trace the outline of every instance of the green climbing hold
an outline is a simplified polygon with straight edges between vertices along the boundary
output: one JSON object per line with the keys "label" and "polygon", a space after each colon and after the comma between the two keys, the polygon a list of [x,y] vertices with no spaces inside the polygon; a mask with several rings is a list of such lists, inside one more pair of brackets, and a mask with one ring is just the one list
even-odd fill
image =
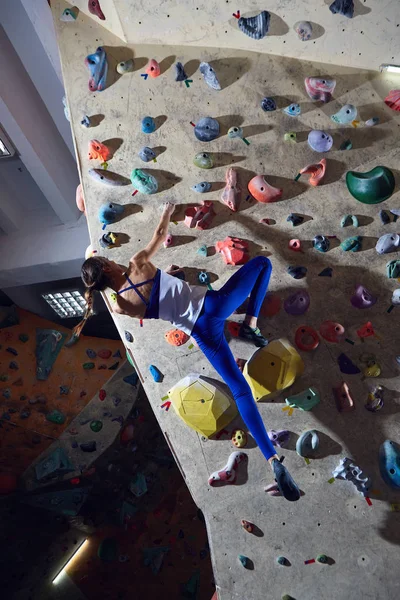
{"label": "green climbing hold", "polygon": [[95,363],[91,362],[85,362],[87,363],[83,363],[83,369],[87,370],[91,370],[95,368]]}
{"label": "green climbing hold", "polygon": [[0,377],[0,381],[2,382],[6,382],[8,379],[8,375],[6,374],[1,374]]}
{"label": "green climbing hold", "polygon": [[62,413],[59,411],[55,409],[46,415],[46,420],[56,424],[62,424],[66,421],[66,416]]}
{"label": "green climbing hold", "polygon": [[386,167],[378,166],[366,173],[351,171],[347,172],[346,177],[346,182],[349,192],[359,201],[366,204],[374,204],[382,202],[391,196],[395,187],[395,180],[392,171]]}
{"label": "green climbing hold", "polygon": [[101,421],[97,420],[93,420],[90,424],[90,427],[93,432],[99,432],[103,428],[103,424]]}
{"label": "green climbing hold", "polygon": [[318,563],[327,564],[328,562],[328,558],[327,556],[322,554],[323,555],[318,555],[316,559]]}
{"label": "green climbing hold", "polygon": [[203,152],[196,154],[196,155],[193,160],[194,165],[200,168],[207,169],[208,169],[212,168],[214,163],[213,159],[213,155],[211,153]]}
{"label": "green climbing hold", "polygon": [[343,251],[348,252],[356,252],[361,250],[362,246],[362,237],[360,236],[355,236],[347,238],[340,245]]}
{"label": "green climbing hold", "polygon": [[390,278],[399,278],[400,276],[400,260],[396,259],[391,261],[386,264],[387,277]]}
{"label": "green climbing hold", "polygon": [[27,334],[21,333],[19,336],[19,340],[24,343],[25,343],[29,340],[29,336]]}
{"label": "green climbing hold", "polygon": [[359,226],[359,221],[356,215],[352,215],[348,214],[342,217],[340,224],[341,227],[346,227],[346,226],[351,224],[352,226],[357,227]]}
{"label": "green climbing hold", "polygon": [[98,557],[102,560],[106,562],[111,562],[116,560],[118,553],[118,549],[117,542],[115,538],[106,538],[101,541],[98,550]]}

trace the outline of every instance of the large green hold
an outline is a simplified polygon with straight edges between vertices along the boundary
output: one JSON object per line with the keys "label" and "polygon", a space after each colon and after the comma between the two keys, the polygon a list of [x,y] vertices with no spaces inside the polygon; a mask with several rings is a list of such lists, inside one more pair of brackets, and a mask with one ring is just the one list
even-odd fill
{"label": "large green hold", "polygon": [[149,195],[157,192],[158,188],[158,183],[156,179],[153,175],[147,173],[140,169],[134,169],[131,174],[131,181],[135,189],[142,193]]}
{"label": "large green hold", "polygon": [[362,246],[362,236],[354,236],[348,238],[343,241],[340,245],[343,251],[348,252],[356,252],[361,250]]}
{"label": "large green hold", "polygon": [[98,557],[102,560],[106,562],[111,562],[117,559],[118,548],[116,538],[106,538],[101,541],[98,550]]}
{"label": "large green hold", "polygon": [[392,171],[386,167],[378,166],[366,173],[351,171],[347,172],[346,177],[346,181],[349,192],[359,201],[366,204],[375,204],[380,203],[389,198],[393,193],[395,185],[395,180]]}

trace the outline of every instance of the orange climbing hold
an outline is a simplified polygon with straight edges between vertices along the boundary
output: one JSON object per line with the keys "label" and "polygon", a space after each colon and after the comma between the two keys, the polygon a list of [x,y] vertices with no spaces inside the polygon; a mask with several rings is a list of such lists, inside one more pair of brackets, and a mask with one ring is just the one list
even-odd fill
{"label": "orange climbing hold", "polygon": [[245,264],[250,258],[248,250],[248,243],[238,238],[234,238],[228,236],[222,241],[217,242],[215,246],[217,252],[221,253],[226,264],[234,265],[238,265]]}
{"label": "orange climbing hold", "polygon": [[326,160],[324,157],[319,163],[311,164],[307,165],[307,166],[300,170],[300,175],[306,174],[310,174],[309,183],[313,186],[318,186],[321,181],[325,175],[326,171]]}
{"label": "orange climbing hold", "polygon": [[165,338],[168,343],[174,346],[180,346],[185,344],[190,338],[191,337],[184,332],[178,329],[172,329],[165,333]]}
{"label": "orange climbing hold", "polygon": [[146,72],[150,77],[155,78],[159,76],[161,72],[160,66],[158,62],[154,59],[151,59],[148,64],[146,68]]}
{"label": "orange climbing hold", "polygon": [[89,160],[100,160],[103,162],[105,162],[111,158],[111,153],[109,148],[98,140],[93,139],[88,142],[88,156]]}
{"label": "orange climbing hold", "polygon": [[283,190],[279,188],[276,188],[267,183],[264,176],[258,175],[253,177],[248,184],[248,189],[250,193],[258,202],[263,203],[267,203],[274,202],[278,200],[282,197]]}

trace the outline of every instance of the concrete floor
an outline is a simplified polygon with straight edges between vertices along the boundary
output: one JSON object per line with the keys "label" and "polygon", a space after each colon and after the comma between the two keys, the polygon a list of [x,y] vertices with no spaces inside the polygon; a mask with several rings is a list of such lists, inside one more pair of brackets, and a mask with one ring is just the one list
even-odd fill
{"label": "concrete floor", "polygon": [[[224,465],[233,447],[227,438],[204,441],[172,412],[159,409],[170,387],[186,374],[195,371],[214,378],[214,371],[197,348],[167,346],[162,336],[171,326],[160,321],[140,325],[124,316],[113,316],[123,339],[125,329],[131,331],[135,342],[128,344],[152,407],[197,505],[205,513],[219,600],[277,598],[286,593],[296,598],[338,600],[398,598],[400,588],[396,568],[400,531],[398,515],[389,506],[400,500],[400,494],[386,487],[378,472],[378,449],[384,438],[398,439],[399,411],[398,333],[394,325],[398,308],[387,314],[396,281],[386,279],[385,263],[394,256],[379,256],[373,247],[381,234],[398,230],[395,223],[383,226],[378,217],[379,208],[398,208],[398,192],[382,206],[362,205],[349,195],[343,178],[348,169],[366,171],[380,163],[392,169],[398,181],[398,116],[384,105],[383,98],[397,84],[384,75],[247,52],[206,48],[127,46],[83,15],[73,24],[58,22],[65,2],[52,1],[78,158],[84,189],[92,244],[99,249],[100,226],[97,215],[100,204],[110,200],[127,205],[126,216],[110,229],[122,234],[126,244],[101,253],[123,264],[150,239],[160,207],[165,199],[176,202],[181,210],[171,228],[176,245],[159,253],[155,263],[162,269],[173,263],[187,267],[188,279],[194,282],[198,270],[207,270],[216,289],[236,270],[225,266],[221,257],[211,251],[206,259],[195,253],[202,243],[211,248],[230,234],[250,241],[251,255],[269,255],[274,266],[270,289],[285,298],[295,289],[307,287],[311,297],[310,310],[302,317],[293,317],[282,311],[272,319],[261,319],[261,329],[268,338],[286,337],[293,343],[295,330],[304,323],[318,329],[322,321],[331,319],[342,323],[354,345],[321,343],[314,353],[302,353],[305,373],[290,390],[290,395],[313,385],[320,391],[322,402],[308,414],[295,409],[292,417],[282,410],[285,393],[259,407],[268,429],[290,428],[293,440],[306,429],[316,428],[322,437],[319,456],[308,465],[290,448],[284,451],[285,461],[305,494],[296,505],[266,495],[262,488],[273,480],[260,452],[249,443],[246,474],[237,485],[215,489],[207,485],[208,474]],[[132,186],[113,188],[102,186],[88,176],[87,144],[92,137],[119,146],[108,168],[128,178],[133,168],[146,168],[136,155],[143,145],[159,148],[157,162],[147,167],[159,180],[161,191],[154,196],[132,195]],[[337,356],[343,351],[360,366],[360,353],[373,352],[382,368],[381,378],[372,382],[385,385],[386,405],[377,415],[363,409],[371,380],[363,381],[361,375],[344,376],[337,366]],[[327,173],[323,186],[311,188],[304,177],[298,182],[292,181],[302,166],[320,159],[307,145],[308,132],[314,128],[330,131],[335,144],[327,156]],[[183,208],[202,199],[189,188],[205,178],[215,184],[207,199],[215,200],[216,217],[209,231],[188,230],[182,222]],[[91,94],[87,89],[88,75],[83,60],[100,45],[106,46],[113,83],[104,92]],[[343,456],[349,456],[372,478],[371,507],[348,481],[327,482]],[[246,184],[255,173],[265,174],[269,182],[284,189],[282,201],[267,206],[246,200]],[[227,166],[237,165],[243,189],[240,211],[233,214],[219,201]],[[337,78],[334,100],[324,106],[310,101],[302,83],[308,74]],[[221,125],[221,137],[207,145],[196,140],[191,124],[204,116],[215,116]],[[357,403],[354,413],[338,414],[331,389],[345,378]],[[358,106],[360,127],[338,127],[328,118],[347,102]],[[373,308],[361,312],[351,306],[350,297],[359,282],[380,298]],[[275,97],[279,108],[300,101],[302,116],[293,119],[280,111],[264,114],[258,105],[265,94]],[[211,61],[224,88],[218,93],[205,85],[198,70],[199,59]],[[217,154],[217,165],[210,173],[193,167],[192,156],[204,149]],[[363,235],[363,250],[356,254],[342,252],[338,242],[353,235]],[[336,236],[327,255],[315,252],[310,244],[316,234]],[[155,58],[162,64],[162,77],[146,81],[140,76],[149,58]],[[182,61],[192,82],[190,88],[174,81],[173,61]],[[354,331],[370,319],[379,336],[361,342]],[[135,72],[120,77],[115,74],[115,63],[135,56]],[[159,128],[148,137],[140,132],[140,120],[147,115],[155,117]],[[308,269],[307,278],[296,282],[286,272],[287,265],[305,265]],[[250,145],[226,137],[228,127],[242,125]],[[230,343],[235,357],[248,358],[253,348],[234,339]],[[340,228],[340,218],[346,213],[359,215],[360,228]],[[83,114],[102,115],[99,126],[85,130],[79,123]],[[249,536],[240,526],[241,517],[254,522],[264,535]],[[301,238],[305,252],[297,255],[286,247],[291,237]],[[295,229],[285,220],[291,211],[306,216],[304,223]],[[155,364],[164,374],[163,383],[153,383],[148,365]],[[254,570],[243,570],[236,555],[245,554],[254,562]],[[303,563],[323,553],[331,558],[329,565]],[[297,131],[297,144],[282,141],[287,131]],[[350,137],[354,146],[352,151],[339,151],[340,143]],[[283,568],[275,563],[277,555],[285,555],[292,566]],[[333,267],[333,278],[318,278],[318,273],[325,267]],[[379,127],[364,127],[364,120],[379,116]],[[273,226],[259,225],[259,218],[273,218]]]}

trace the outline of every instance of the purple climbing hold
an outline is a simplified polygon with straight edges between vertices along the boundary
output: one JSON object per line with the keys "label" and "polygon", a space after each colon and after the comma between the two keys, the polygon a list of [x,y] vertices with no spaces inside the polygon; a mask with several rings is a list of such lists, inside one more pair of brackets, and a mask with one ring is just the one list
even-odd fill
{"label": "purple climbing hold", "polygon": [[96,358],[97,354],[93,349],[87,349],[86,352],[87,356],[91,359],[92,359]]}
{"label": "purple climbing hold", "polygon": [[121,402],[121,398],[118,396],[113,396],[111,397],[112,399],[113,404],[116,408]]}
{"label": "purple climbing hold", "polygon": [[17,350],[11,347],[9,347],[5,350],[8,352],[14,355],[14,356],[18,356],[18,354]]}
{"label": "purple climbing hold", "polygon": [[117,417],[112,419],[112,422],[117,422],[120,424],[121,428],[124,422],[124,420],[122,416],[121,415]]}
{"label": "purple climbing hold", "polygon": [[293,315],[301,315],[305,313],[308,309],[310,304],[310,297],[308,293],[305,289],[301,289],[296,292],[287,298],[284,302],[284,308],[287,313]]}
{"label": "purple climbing hold", "polygon": [[164,376],[161,372],[156,366],[152,365],[150,365],[149,368],[150,373],[152,376],[154,381],[158,383],[163,381]]}
{"label": "purple climbing hold", "polygon": [[289,430],[272,430],[267,432],[270,440],[274,446],[283,447],[284,447],[289,440],[291,434]]}
{"label": "purple climbing hold", "polygon": [[368,308],[374,305],[377,301],[377,297],[373,296],[363,285],[357,285],[354,294],[351,298],[351,303],[355,308],[362,309]]}
{"label": "purple climbing hold", "polygon": [[340,354],[337,360],[338,360],[338,364],[341,372],[349,375],[356,374],[360,373],[360,369],[356,366],[346,354],[342,353],[343,354]]}
{"label": "purple climbing hold", "polygon": [[122,356],[120,350],[118,349],[112,356],[115,358],[122,358]]}

